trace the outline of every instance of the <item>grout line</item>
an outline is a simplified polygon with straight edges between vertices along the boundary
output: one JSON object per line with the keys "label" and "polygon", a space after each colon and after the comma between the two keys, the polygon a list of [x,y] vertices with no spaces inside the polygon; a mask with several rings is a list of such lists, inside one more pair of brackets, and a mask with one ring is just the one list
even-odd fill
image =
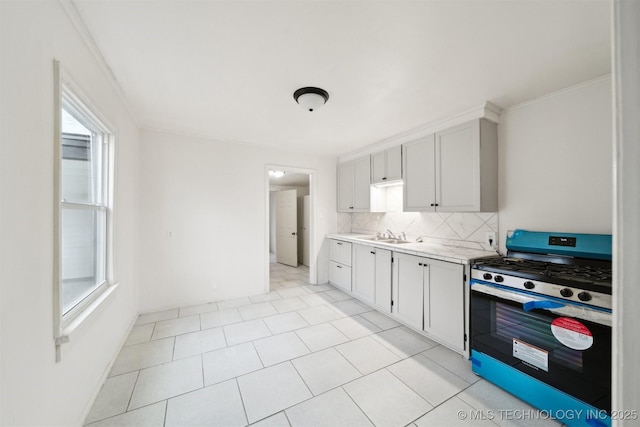
{"label": "grout line", "polygon": [[165,410],[163,422],[163,427],[166,427],[167,414],[168,410],[168,400],[170,399],[166,399],[165,402]]}
{"label": "grout line", "polygon": [[291,427],[291,425],[292,425],[290,420],[285,410],[284,410],[282,411],[281,411],[285,417],[286,420],[289,425],[289,427]]}
{"label": "grout line", "polygon": [[340,386],[340,387],[343,391],[354,404],[362,413],[371,423],[375,427],[375,423],[368,415],[358,404],[354,399],[348,392],[345,388],[344,390],[344,385]]}
{"label": "grout line", "polygon": [[247,424],[249,424],[249,420],[246,408],[240,387],[239,388],[239,383],[237,379],[239,377],[234,377],[233,380],[235,382],[243,409],[245,416],[245,417]]}
{"label": "grout line", "polygon": [[[268,368],[267,367],[261,357],[260,354],[255,346],[253,339],[252,341],[247,342],[250,343],[254,349],[255,352],[263,368],[262,369]],[[274,364],[276,365],[272,365],[270,366],[275,366],[279,364]],[[251,372],[255,372],[257,371],[253,371]],[[242,374],[245,375],[247,374]]]}

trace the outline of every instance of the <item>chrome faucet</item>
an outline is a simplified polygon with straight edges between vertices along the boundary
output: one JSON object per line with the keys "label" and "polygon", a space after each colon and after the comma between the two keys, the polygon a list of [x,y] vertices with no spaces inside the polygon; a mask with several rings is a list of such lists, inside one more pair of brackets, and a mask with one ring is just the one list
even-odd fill
{"label": "chrome faucet", "polygon": [[397,238],[394,234],[390,229],[387,229],[386,232],[390,238],[396,239]]}

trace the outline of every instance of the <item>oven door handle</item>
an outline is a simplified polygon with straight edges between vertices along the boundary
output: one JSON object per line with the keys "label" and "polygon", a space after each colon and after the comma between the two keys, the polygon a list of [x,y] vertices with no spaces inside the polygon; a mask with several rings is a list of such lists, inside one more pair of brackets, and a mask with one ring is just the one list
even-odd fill
{"label": "oven door handle", "polygon": [[536,309],[555,309],[565,307],[565,304],[553,301],[543,300],[531,300],[533,301],[523,302],[523,310],[526,312]]}
{"label": "oven door handle", "polygon": [[[559,316],[567,316],[594,322],[603,325],[608,326],[612,326],[612,318],[611,313],[585,307],[581,307],[573,305],[564,305],[560,302],[552,301],[548,299],[537,297],[516,291],[505,290],[481,283],[472,281],[470,290],[480,293],[492,296],[501,299],[515,302],[523,305],[523,310],[528,311],[537,308],[544,309]],[[559,304],[553,308],[549,306],[545,307],[546,304]]]}

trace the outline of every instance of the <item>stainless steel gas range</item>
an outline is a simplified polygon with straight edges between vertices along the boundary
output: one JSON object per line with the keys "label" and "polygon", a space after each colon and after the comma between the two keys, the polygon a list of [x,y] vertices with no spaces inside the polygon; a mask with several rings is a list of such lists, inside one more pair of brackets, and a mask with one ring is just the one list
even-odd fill
{"label": "stainless steel gas range", "polygon": [[472,368],[475,372],[567,425],[574,426],[611,425],[611,310],[612,306],[611,235],[541,232],[515,230],[506,239],[507,255],[476,260],[471,269],[470,327]]}

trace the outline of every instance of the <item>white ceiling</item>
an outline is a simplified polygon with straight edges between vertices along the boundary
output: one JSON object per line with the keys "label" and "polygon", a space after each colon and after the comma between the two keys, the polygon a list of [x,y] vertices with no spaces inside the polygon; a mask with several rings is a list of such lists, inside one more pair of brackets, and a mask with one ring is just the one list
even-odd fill
{"label": "white ceiling", "polygon": [[[336,156],[480,106],[487,100],[503,108],[610,73],[610,0],[543,0],[315,1],[288,1],[72,0],[143,127],[197,135],[213,139],[272,146],[291,151]],[[296,104],[291,94],[302,86],[317,86],[329,91],[330,99],[324,107],[310,114]]]}

